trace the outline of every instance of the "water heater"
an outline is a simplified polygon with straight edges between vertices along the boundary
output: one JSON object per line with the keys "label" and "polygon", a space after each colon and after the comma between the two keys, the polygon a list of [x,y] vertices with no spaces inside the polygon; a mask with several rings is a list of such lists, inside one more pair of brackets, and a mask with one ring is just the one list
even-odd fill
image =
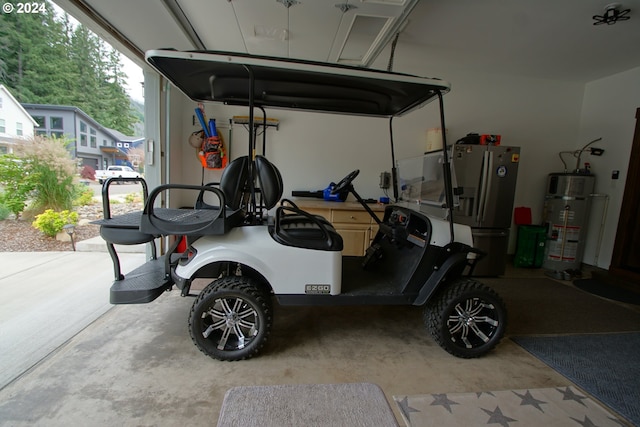
{"label": "water heater", "polygon": [[543,268],[555,271],[579,270],[584,252],[591,201],[595,182],[595,175],[583,173],[553,173],[548,176],[544,205],[543,220],[547,228],[547,240]]}

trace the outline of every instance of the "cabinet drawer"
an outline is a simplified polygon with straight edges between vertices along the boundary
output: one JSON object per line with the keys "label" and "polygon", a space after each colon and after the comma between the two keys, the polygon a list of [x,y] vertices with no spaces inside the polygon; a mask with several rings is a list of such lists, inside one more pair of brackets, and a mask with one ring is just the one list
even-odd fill
{"label": "cabinet drawer", "polygon": [[309,208],[302,209],[312,215],[318,215],[330,221],[331,219],[331,211],[327,209]]}
{"label": "cabinet drawer", "polygon": [[346,256],[362,256],[368,244],[368,228],[366,229],[354,227],[353,229],[343,228],[338,228],[337,231],[343,239],[343,249],[342,254]]}
{"label": "cabinet drawer", "polygon": [[331,222],[336,223],[348,223],[369,224],[371,220],[370,215],[366,211],[362,211],[336,210],[332,210],[332,215]]}

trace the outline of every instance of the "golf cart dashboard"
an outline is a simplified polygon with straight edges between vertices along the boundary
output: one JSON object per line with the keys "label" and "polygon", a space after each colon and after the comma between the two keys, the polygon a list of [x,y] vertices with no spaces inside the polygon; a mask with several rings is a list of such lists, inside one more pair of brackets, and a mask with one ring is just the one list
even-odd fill
{"label": "golf cart dashboard", "polygon": [[412,210],[396,206],[389,206],[386,211],[384,223],[381,229],[386,235],[397,242],[406,241],[420,247],[424,247],[429,240],[430,228],[430,222],[426,217]]}

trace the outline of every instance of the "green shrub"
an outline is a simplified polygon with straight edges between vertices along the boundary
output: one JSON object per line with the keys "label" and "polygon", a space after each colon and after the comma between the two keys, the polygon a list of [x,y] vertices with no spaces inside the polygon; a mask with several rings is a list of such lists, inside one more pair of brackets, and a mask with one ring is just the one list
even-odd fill
{"label": "green shrub", "polygon": [[60,212],[56,212],[51,209],[47,209],[44,213],[37,215],[34,222],[32,224],[35,228],[41,231],[46,235],[54,238],[59,232],[63,230],[64,225],[68,224],[72,224],[76,225],[78,221],[78,216],[77,212],[71,212],[67,210]]}
{"label": "green shrub", "polygon": [[125,202],[127,203],[131,203],[142,202],[142,194],[140,193],[129,193],[125,195]]}
{"label": "green shrub", "polygon": [[50,139],[37,136],[30,140],[24,140],[16,149],[17,155],[22,161],[26,172],[24,176],[28,176],[33,190],[30,194],[32,201],[30,207],[34,212],[41,212],[47,209],[62,210],[71,209],[74,198],[74,186],[73,181],[76,171],[76,166],[65,147],[69,142],[63,139]]}
{"label": "green shrub", "polygon": [[0,205],[5,209],[14,214],[17,219],[23,211],[25,207],[27,194],[20,194],[17,192],[12,192],[9,190],[0,194]]}
{"label": "green shrub", "polygon": [[53,209],[57,210],[62,209],[68,210],[72,207],[74,194],[73,175],[64,176],[47,164],[41,163],[34,166],[34,172],[37,176],[36,181],[35,190],[33,194],[33,202],[32,207],[36,210],[49,209]]}
{"label": "green shrub", "polygon": [[76,187],[76,191],[74,203],[74,206],[83,206],[90,205],[94,204],[93,194],[93,190],[82,185]]}
{"label": "green shrub", "polygon": [[2,155],[0,158],[0,184],[3,188],[3,192],[0,196],[0,202],[13,213],[18,218],[25,208],[28,199],[35,187],[34,175],[29,172],[30,163],[12,155]]}
{"label": "green shrub", "polygon": [[8,218],[11,213],[11,211],[8,207],[3,204],[0,203],[0,220],[4,220]]}

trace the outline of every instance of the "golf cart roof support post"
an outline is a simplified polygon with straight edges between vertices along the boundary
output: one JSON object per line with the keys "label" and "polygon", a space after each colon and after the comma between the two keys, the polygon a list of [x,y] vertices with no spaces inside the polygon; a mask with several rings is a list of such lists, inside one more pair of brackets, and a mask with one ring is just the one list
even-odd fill
{"label": "golf cart roof support post", "polygon": [[449,222],[451,243],[454,243],[454,233],[453,210],[454,207],[451,169],[448,157],[448,148],[446,138],[446,131],[444,112],[443,94],[440,90],[436,90],[439,102],[440,118],[442,132],[441,132],[443,143],[443,160],[444,158],[443,166],[445,189],[446,208],[448,209],[448,216]]}
{"label": "golf cart roof support post", "polygon": [[[262,111],[263,115],[263,120],[262,147],[262,155],[266,157],[266,130],[267,116],[265,108],[262,106],[257,107]],[[261,124],[257,124],[255,128],[256,136],[257,139],[257,130]]]}
{"label": "golf cart roof support post", "polygon": [[391,171],[392,175],[392,182],[393,190],[394,202],[397,202],[398,198],[397,177],[397,171],[396,166],[394,145],[393,132],[393,127],[392,123],[394,118],[392,115],[389,120],[389,126],[390,142],[392,162],[392,167]]}
{"label": "golf cart roof support post", "polygon": [[254,125],[255,89],[255,76],[253,70],[250,65],[243,64],[243,66],[247,71],[249,75],[249,91],[248,95],[249,99],[249,149],[248,153],[249,155],[248,169],[250,197],[250,203],[249,212],[256,213],[255,183],[254,170],[253,166],[255,158],[255,141],[253,129],[254,129]]}
{"label": "golf cart roof support post", "polygon": [[[267,123],[266,115],[266,111],[264,107],[258,105],[258,108],[262,111],[263,115],[263,122],[264,126],[263,128],[262,149],[262,155],[266,157],[266,121]],[[258,122],[254,127],[253,132],[255,133],[254,140],[257,145],[258,128],[261,126]],[[260,202],[258,205],[260,208],[259,217],[262,218],[262,214],[263,202],[262,193],[260,193]]]}

